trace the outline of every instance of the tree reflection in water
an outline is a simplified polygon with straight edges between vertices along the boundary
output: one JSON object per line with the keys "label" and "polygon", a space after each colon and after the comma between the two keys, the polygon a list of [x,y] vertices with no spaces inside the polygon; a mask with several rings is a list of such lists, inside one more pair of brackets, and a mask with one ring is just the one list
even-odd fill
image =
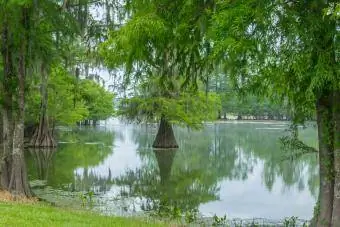
{"label": "tree reflection in water", "polygon": [[169,211],[180,211],[182,212],[196,210],[199,204],[218,199],[216,195],[218,190],[216,181],[210,179],[209,173],[195,169],[181,168],[171,169],[175,167],[173,164],[177,151],[178,150],[173,149],[166,150],[153,150],[152,153],[156,158],[158,168],[146,168],[138,169],[134,171],[130,171],[126,174],[114,180],[115,185],[128,186],[128,191],[123,191],[123,194],[129,196],[146,198],[144,202],[141,206],[143,211],[156,211],[159,213],[169,213]]}
{"label": "tree reflection in water", "polygon": [[36,179],[46,181],[48,181],[50,167],[52,164],[52,160],[56,150],[55,148],[47,148],[43,149],[29,148],[28,150],[30,154],[30,155],[34,160],[34,162],[33,162],[35,166],[37,176]]}
{"label": "tree reflection in water", "polygon": [[[91,129],[80,130],[73,132],[63,132],[60,136],[60,141],[67,142],[58,145],[57,149],[53,150],[43,149],[28,149],[26,161],[28,164],[29,175],[30,179],[46,181],[46,184],[54,189],[76,192],[89,191],[104,192],[108,190],[112,184],[110,182],[110,170],[107,177],[101,177],[91,170],[91,167],[98,165],[107,158],[112,151],[112,146],[114,142],[114,132],[107,132],[89,128]],[[84,171],[79,172],[80,168]]]}
{"label": "tree reflection in water", "polygon": [[[133,138],[138,147],[138,153],[144,164],[141,168],[134,170],[129,170],[123,175],[114,180],[115,184],[129,187],[122,187],[122,194],[126,196],[144,198],[145,202],[141,205],[144,210],[153,210],[159,212],[163,210],[168,212],[172,209],[180,209],[180,211],[197,210],[200,204],[218,199],[219,191],[218,182],[224,179],[235,180],[246,180],[258,164],[263,165],[262,174],[263,181],[268,191],[272,190],[276,180],[280,178],[284,184],[284,190],[294,186],[300,191],[305,190],[306,184],[313,195],[317,195],[318,176],[317,169],[317,157],[313,154],[307,155],[295,160],[285,160],[286,154],[281,149],[279,138],[285,134],[284,130],[279,130],[273,126],[268,126],[264,129],[258,128],[259,124],[234,125],[230,124],[213,124],[200,131],[193,131],[186,129],[176,129],[176,136],[179,140],[180,146],[179,151],[169,150],[151,150],[150,145],[152,130],[138,127],[134,128]],[[311,131],[309,137],[314,137],[313,131]]]}
{"label": "tree reflection in water", "polygon": [[[62,141],[71,142],[66,144],[60,144],[56,151],[43,152],[36,150],[29,150],[27,157],[30,179],[40,179],[46,181],[47,185],[54,189],[72,192],[94,191],[97,195],[110,194],[113,189],[120,191],[121,199],[130,202],[134,199],[141,201],[140,208],[145,211],[152,211],[160,213],[182,212],[198,210],[200,205],[219,199],[221,182],[236,181],[247,181],[249,176],[253,175],[254,170],[261,171],[262,181],[268,191],[272,191],[276,181],[283,182],[283,190],[292,188],[302,191],[307,189],[316,197],[318,184],[317,157],[312,154],[303,156],[295,160],[283,160],[286,154],[281,149],[279,138],[285,134],[284,130],[285,126],[258,124],[208,124],[202,131],[194,131],[184,128],[176,128],[175,132],[180,148],[176,150],[153,150],[151,146],[157,129],[151,126],[140,126],[118,127],[109,131],[89,129],[66,133],[61,136]],[[113,152],[124,153],[125,143],[133,147],[133,155],[137,156],[141,163],[126,170],[121,169],[113,175],[110,170],[117,170],[116,166],[112,165],[97,169]],[[307,129],[300,134],[311,146],[315,146],[315,129]],[[117,141],[121,147],[113,147]]]}

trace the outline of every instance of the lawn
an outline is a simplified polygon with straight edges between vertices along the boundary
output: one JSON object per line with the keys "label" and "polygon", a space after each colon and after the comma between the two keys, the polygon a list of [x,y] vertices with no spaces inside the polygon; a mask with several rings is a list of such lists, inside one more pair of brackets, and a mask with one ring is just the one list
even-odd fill
{"label": "lawn", "polygon": [[76,211],[58,208],[36,202],[32,204],[12,202],[0,202],[0,226],[35,226],[33,227],[42,226],[49,226],[47,227],[56,226],[68,226],[72,227],[81,226],[101,226],[105,227],[110,226],[156,226],[167,226],[166,224],[158,222],[144,220],[136,218],[110,217],[87,212]]}

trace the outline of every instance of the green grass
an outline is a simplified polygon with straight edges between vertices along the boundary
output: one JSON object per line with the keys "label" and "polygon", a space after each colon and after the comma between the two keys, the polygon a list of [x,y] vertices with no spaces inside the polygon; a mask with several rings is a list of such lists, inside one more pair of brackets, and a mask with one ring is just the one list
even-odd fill
{"label": "green grass", "polygon": [[35,204],[9,203],[0,202],[0,226],[32,226],[36,227],[41,226],[47,226],[49,227],[54,226],[58,227],[63,226],[68,226],[72,227],[81,226],[97,226],[101,227],[118,226],[156,226],[166,226],[165,224],[153,221],[143,221],[142,219],[134,218],[113,217],[103,216],[89,212],[71,211],[73,210],[62,209],[39,203]]}

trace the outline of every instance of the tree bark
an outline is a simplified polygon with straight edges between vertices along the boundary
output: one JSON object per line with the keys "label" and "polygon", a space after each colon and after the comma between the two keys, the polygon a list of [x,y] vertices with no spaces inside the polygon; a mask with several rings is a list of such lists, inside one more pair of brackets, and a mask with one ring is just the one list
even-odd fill
{"label": "tree bark", "polygon": [[7,190],[9,185],[10,177],[11,157],[13,141],[13,130],[12,111],[8,110],[8,108],[6,112],[5,106],[3,109],[2,115],[3,119],[3,145],[2,147],[3,149],[0,166],[1,168],[0,173],[1,171],[0,180],[0,187]]}
{"label": "tree bark", "polygon": [[0,159],[0,187],[4,189],[8,189],[9,184],[11,160],[10,157],[12,151],[13,137],[13,126],[12,113],[13,115],[12,107],[13,91],[12,86],[14,78],[13,61],[11,52],[9,49],[11,37],[8,28],[7,22],[7,18],[5,16],[4,23],[2,33],[1,53],[3,61],[4,68],[3,79],[1,86],[1,90],[3,94],[2,115],[2,151]]}
{"label": "tree bark", "polygon": [[18,119],[15,126],[14,133],[12,159],[12,165],[10,181],[8,188],[12,195],[19,196],[29,197],[33,195],[32,194],[29,184],[27,174],[27,170],[24,155],[24,142],[23,138],[24,130],[24,124],[22,120]]}
{"label": "tree bark", "polygon": [[42,77],[41,86],[41,99],[40,114],[40,118],[38,127],[36,128],[34,133],[31,139],[30,144],[31,147],[56,147],[56,143],[54,139],[51,131],[49,128],[48,120],[47,115],[48,93],[47,87],[48,81],[48,73],[45,66],[45,63],[42,63],[41,68],[41,79]]}
{"label": "tree bark", "polygon": [[317,226],[331,226],[333,203],[334,184],[333,169],[334,156],[333,149],[333,127],[332,120],[333,116],[332,111],[332,92],[324,92],[321,97],[317,99],[316,107],[317,117],[318,131],[319,149],[319,173],[320,177],[319,196],[319,211],[316,215],[315,220],[317,220]]}
{"label": "tree bark", "polygon": [[178,145],[175,138],[173,131],[172,126],[165,118],[166,117],[161,117],[160,123],[159,127],[158,132],[155,139],[153,144],[153,148],[178,148]]}
{"label": "tree bark", "polygon": [[334,172],[335,170],[334,177],[334,198],[333,205],[332,222],[332,226],[340,226],[340,90],[334,92],[334,101],[333,99],[334,107],[333,115],[334,123]]}
{"label": "tree bark", "polygon": [[[17,105],[17,109],[15,121],[12,149],[12,164],[10,182],[8,188],[12,195],[19,196],[30,197],[32,195],[29,184],[27,175],[27,171],[24,156],[24,128],[25,106],[25,88],[26,66],[26,50],[27,34],[24,34],[24,38],[21,43],[19,58],[18,77],[17,75],[18,86]],[[22,23],[25,28],[27,28],[28,18],[28,8],[22,8],[22,17],[23,15]]]}
{"label": "tree bark", "polygon": [[0,157],[2,157],[2,153],[3,149],[2,150],[3,142],[3,123],[2,118],[3,120],[2,115],[3,109],[1,105],[0,108]]}

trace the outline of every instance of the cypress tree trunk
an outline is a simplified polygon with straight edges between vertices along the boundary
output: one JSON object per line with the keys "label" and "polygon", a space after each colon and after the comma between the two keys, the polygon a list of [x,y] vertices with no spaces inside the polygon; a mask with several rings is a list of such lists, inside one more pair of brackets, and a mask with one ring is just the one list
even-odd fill
{"label": "cypress tree trunk", "polygon": [[[14,130],[13,141],[12,156],[11,175],[9,184],[8,189],[13,195],[29,197],[32,196],[31,190],[30,190],[24,156],[24,128],[25,106],[25,87],[26,65],[26,43],[27,39],[26,35],[21,44],[19,59],[18,75],[17,79],[18,83],[17,108]],[[28,20],[28,8],[22,8],[22,12],[23,18],[22,22],[25,28],[26,28]]]}
{"label": "cypress tree trunk", "polygon": [[4,155],[3,148],[3,126],[2,115],[3,109],[1,105],[0,108],[0,189],[2,188],[1,179],[2,179],[1,174],[2,176],[3,166],[2,168],[3,164],[3,159]]}
{"label": "cypress tree trunk", "polygon": [[319,147],[319,173],[320,177],[319,196],[319,211],[316,215],[318,216],[313,218],[317,221],[317,226],[331,226],[333,203],[334,186],[333,169],[334,154],[333,151],[333,132],[332,117],[333,119],[332,110],[332,95],[330,92],[326,92],[321,95],[318,99],[316,104],[317,114],[318,133]]}
{"label": "cypress tree trunk", "polygon": [[334,117],[333,115],[334,123],[334,168],[335,172],[334,181],[334,196],[333,207],[332,222],[332,226],[340,226],[340,92],[339,90],[335,92],[334,93]]}
{"label": "cypress tree trunk", "polygon": [[2,55],[4,70],[2,83],[1,90],[3,94],[2,115],[2,150],[0,160],[0,187],[4,189],[8,189],[9,184],[10,174],[11,161],[10,156],[12,152],[13,138],[13,131],[12,108],[12,103],[13,95],[12,86],[14,78],[14,74],[11,51],[9,49],[11,37],[8,28],[7,22],[7,18],[5,18],[2,33],[1,53]]}
{"label": "cypress tree trunk", "polygon": [[[24,156],[24,141],[23,137],[24,131],[24,122],[19,118],[15,126],[13,140],[12,164],[10,181],[8,189],[13,195],[29,197],[32,196],[27,175],[27,171]],[[22,103],[18,105],[22,105]]]}
{"label": "cypress tree trunk", "polygon": [[45,63],[42,63],[41,68],[41,76],[42,80],[41,89],[41,99],[40,114],[40,118],[38,127],[36,128],[34,133],[31,139],[30,144],[31,147],[56,147],[56,143],[54,139],[51,131],[49,128],[48,120],[47,115],[48,92],[47,88],[48,80],[48,74],[45,67]]}
{"label": "cypress tree trunk", "polygon": [[159,129],[153,144],[153,148],[178,148],[178,144],[177,143],[173,132],[172,125],[166,120],[164,116],[162,116],[160,122]]}
{"label": "cypress tree trunk", "polygon": [[3,120],[2,115],[3,109],[1,105],[0,108],[0,156],[1,158],[2,154],[3,149],[2,151],[3,141],[3,123],[2,118]]}
{"label": "cypress tree trunk", "polygon": [[[10,177],[11,157],[13,142],[13,131],[12,108],[12,96],[11,91],[5,90],[3,96],[4,101],[2,111],[2,120],[2,152],[0,162],[0,173],[1,171],[0,180],[0,187],[4,189],[8,189]],[[10,74],[5,73],[4,84],[5,89],[8,85],[10,80],[12,79]]]}
{"label": "cypress tree trunk", "polygon": [[8,189],[10,179],[11,157],[13,142],[13,126],[12,115],[11,117],[12,112],[9,110],[6,111],[4,104],[3,113],[2,111],[3,123],[3,140],[2,153],[0,165],[1,168],[0,173],[1,171],[0,180],[0,187],[4,189]]}

